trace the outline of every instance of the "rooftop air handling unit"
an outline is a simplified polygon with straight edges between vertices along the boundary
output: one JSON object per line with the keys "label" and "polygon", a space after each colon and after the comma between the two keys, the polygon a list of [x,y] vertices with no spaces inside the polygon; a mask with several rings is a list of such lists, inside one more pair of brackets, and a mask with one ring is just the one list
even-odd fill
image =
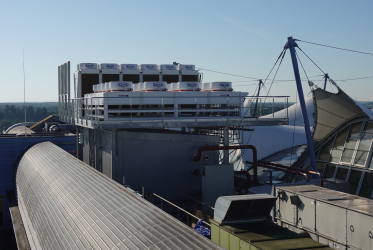
{"label": "rooftop air handling unit", "polygon": [[172,83],[179,82],[179,75],[180,73],[178,69],[177,70],[177,65],[169,64],[161,64],[160,66],[159,64],[159,69],[161,72],[162,81],[167,82],[168,84]]}
{"label": "rooftop air handling unit", "polygon": [[100,83],[104,83],[112,81],[119,81],[120,73],[119,65],[114,63],[102,63],[99,65],[100,73]]}
{"label": "rooftop air handling unit", "polygon": [[198,82],[176,82],[171,84],[171,90],[174,92],[192,91],[199,91],[200,89],[199,87],[200,83]]}
{"label": "rooftop air handling unit", "polygon": [[93,85],[99,84],[100,83],[99,78],[100,72],[96,63],[81,63],[77,65],[77,70],[74,75],[74,82],[78,84],[74,85],[76,86],[76,95],[78,95],[74,97],[80,98],[84,96],[84,95],[88,93],[92,93],[93,87]]}
{"label": "rooftop air handling unit", "polygon": [[199,75],[197,70],[195,69],[195,65],[185,64],[179,64],[177,67],[177,68],[180,72],[181,79],[178,80],[181,82],[190,82],[195,81],[195,82],[199,81]]}
{"label": "rooftop air handling unit", "polygon": [[155,81],[157,82],[148,82],[140,83],[140,89],[142,92],[159,91],[166,91],[167,83],[165,82]]}
{"label": "rooftop air handling unit", "polygon": [[160,81],[160,72],[158,68],[158,65],[154,64],[141,64],[140,67],[141,72],[140,75],[140,82],[151,82]]}
{"label": "rooftop air handling unit", "polygon": [[93,91],[94,93],[98,93],[98,85],[93,85]]}
{"label": "rooftop air handling unit", "polygon": [[202,91],[212,92],[219,91],[233,91],[232,84],[232,82],[205,82],[207,83],[202,83]]}
{"label": "rooftop air handling unit", "polygon": [[122,64],[120,65],[121,73],[121,81],[131,82],[134,84],[136,84],[140,82],[140,74],[139,65],[135,64]]}
{"label": "rooftop air handling unit", "polygon": [[99,84],[98,85],[98,91],[99,93],[104,92],[106,92],[105,83],[101,83]]}
{"label": "rooftop air handling unit", "polygon": [[132,89],[132,82],[122,81],[113,81],[105,83],[106,92],[124,91],[131,91]]}

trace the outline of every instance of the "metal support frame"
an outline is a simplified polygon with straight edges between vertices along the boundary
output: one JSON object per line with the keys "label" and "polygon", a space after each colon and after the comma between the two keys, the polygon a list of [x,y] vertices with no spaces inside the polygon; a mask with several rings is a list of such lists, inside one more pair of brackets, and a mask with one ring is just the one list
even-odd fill
{"label": "metal support frame", "polygon": [[324,76],[325,80],[324,85],[324,90],[326,90],[327,79],[329,78],[328,74],[327,72]]}
{"label": "metal support frame", "polygon": [[318,172],[315,155],[312,137],[311,138],[310,126],[304,98],[303,91],[301,83],[300,75],[296,56],[295,47],[297,47],[297,45],[295,41],[292,37],[288,37],[288,40],[287,47],[290,51],[293,66],[294,74],[297,86],[299,101],[301,106],[304,125],[307,140],[308,148],[311,160],[311,164],[314,171]]}
{"label": "metal support frame", "polygon": [[254,110],[253,117],[256,117],[256,112],[257,108],[258,98],[260,94],[261,86],[263,83],[261,79],[259,81],[258,91],[255,105]]}
{"label": "metal support frame", "polygon": [[[223,133],[224,133],[223,138],[224,144],[223,142],[224,146],[229,146],[229,129],[228,127],[224,127]],[[229,150],[227,149],[225,150],[224,151],[224,156],[223,163],[225,164],[229,164]]]}

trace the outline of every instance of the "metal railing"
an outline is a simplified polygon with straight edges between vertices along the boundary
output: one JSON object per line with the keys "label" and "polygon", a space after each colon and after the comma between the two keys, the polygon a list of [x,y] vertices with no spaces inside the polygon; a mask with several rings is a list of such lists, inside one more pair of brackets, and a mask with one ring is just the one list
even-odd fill
{"label": "metal railing", "polygon": [[[210,209],[213,210],[214,210],[214,207],[212,207],[204,203],[203,202],[196,199],[184,193],[183,195],[187,197],[187,199],[191,199],[192,200],[198,204],[204,206],[208,208],[207,211],[207,215],[211,215],[209,213]],[[187,202],[188,204],[188,201]]]}
{"label": "metal railing", "polygon": [[[228,120],[232,118],[253,118],[255,103],[258,99],[256,117],[269,114],[273,114],[277,111],[285,109],[284,118],[288,118],[288,100],[289,96],[245,96],[247,97],[233,96],[189,97],[149,97],[145,96],[135,97],[130,97],[127,95],[122,95],[118,97],[97,97],[75,98],[68,103],[64,99],[60,111],[61,120],[70,123],[84,124],[88,125],[88,121],[95,122],[112,120],[114,121],[123,120],[128,121],[137,120],[162,119],[163,121],[169,119],[194,119],[196,120],[202,118],[206,119],[223,118]],[[149,99],[156,100],[152,104]],[[181,101],[189,98],[189,102]],[[282,98],[284,101],[274,101]],[[247,99],[246,104],[241,101]],[[117,109],[112,107],[117,105]],[[118,101],[120,98],[123,102]]]}
{"label": "metal railing", "polygon": [[[148,195],[148,199],[150,200],[149,196],[152,195],[160,199],[160,208],[165,211],[163,208],[163,202],[166,202],[168,205],[169,214],[171,214],[171,207],[173,207],[177,209],[178,213],[178,218],[180,221],[180,213],[182,212],[186,214],[187,225],[189,225],[189,217],[192,217],[198,220],[204,218],[200,218],[183,209],[158,195],[154,193],[149,193]],[[204,221],[202,221],[204,224],[210,228],[211,228],[211,225],[208,223]],[[154,202],[155,204],[155,199]]]}

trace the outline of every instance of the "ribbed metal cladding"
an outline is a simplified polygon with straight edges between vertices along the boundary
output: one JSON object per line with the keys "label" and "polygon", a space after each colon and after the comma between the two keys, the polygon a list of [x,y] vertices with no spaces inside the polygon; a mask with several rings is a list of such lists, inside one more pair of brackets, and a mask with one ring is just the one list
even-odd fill
{"label": "ribbed metal cladding", "polygon": [[169,215],[129,190],[123,187],[74,157],[50,142],[42,142],[31,147],[23,156],[19,164],[16,177],[19,207],[30,244],[33,249],[186,249],[221,249],[221,248]]}

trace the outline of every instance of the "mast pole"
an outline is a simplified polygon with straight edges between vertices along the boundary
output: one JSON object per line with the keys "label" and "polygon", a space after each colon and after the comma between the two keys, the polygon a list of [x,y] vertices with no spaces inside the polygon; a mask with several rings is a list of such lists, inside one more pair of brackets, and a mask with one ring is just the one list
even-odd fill
{"label": "mast pole", "polygon": [[327,79],[329,78],[328,73],[326,73],[324,77],[325,79],[324,86],[324,90],[326,90]]}
{"label": "mast pole", "polygon": [[261,86],[263,83],[261,79],[259,81],[259,85],[258,90],[257,97],[254,109],[253,117],[255,117],[257,108],[258,99],[260,92]]}
{"label": "mast pole", "polygon": [[318,168],[317,168],[315,155],[313,143],[311,135],[310,128],[307,111],[306,108],[300,76],[295,49],[298,46],[295,41],[292,37],[288,37],[288,41],[287,46],[289,48],[291,56],[293,66],[294,74],[297,86],[298,93],[300,105],[301,106],[304,125],[307,140],[308,148],[311,160],[311,164],[314,171],[318,173]]}

